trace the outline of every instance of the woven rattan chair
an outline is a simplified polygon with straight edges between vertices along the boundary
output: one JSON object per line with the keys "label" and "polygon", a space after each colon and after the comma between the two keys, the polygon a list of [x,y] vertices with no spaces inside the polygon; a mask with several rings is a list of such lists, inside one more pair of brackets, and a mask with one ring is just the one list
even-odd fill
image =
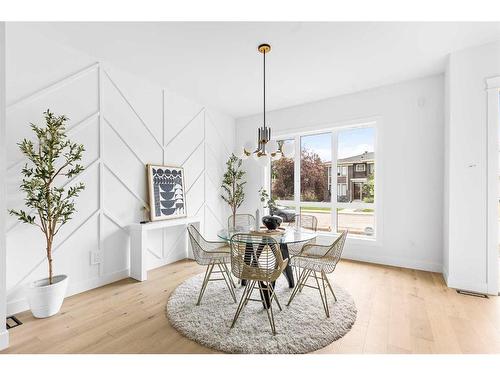
{"label": "woven rattan chair", "polygon": [[[196,305],[200,304],[204,293],[209,282],[212,281],[220,281],[224,280],[235,303],[236,303],[235,287],[231,274],[227,265],[230,261],[231,257],[230,252],[230,248],[226,242],[206,241],[196,228],[195,226],[189,224],[188,231],[191,245],[196,262],[200,265],[207,267],[198,299]],[[220,274],[223,278],[211,278],[211,274]]]}
{"label": "woven rattan chair", "polygon": [[[305,287],[313,288],[318,290],[320,294],[322,303],[327,317],[330,317],[327,296],[327,287],[331,292],[336,303],[337,299],[326,274],[332,273],[340,259],[348,232],[346,229],[332,244],[327,246],[314,244],[306,244],[298,255],[291,257],[290,264],[301,269],[301,273],[288,302],[287,306],[291,304],[296,295]],[[315,278],[316,286],[306,284],[310,277]]]}
{"label": "woven rattan chair", "polygon": [[[228,230],[231,231],[238,230],[238,228],[253,229],[251,230],[255,229],[256,220],[254,216],[250,214],[238,214],[229,216],[228,221]],[[233,216],[235,217],[235,221],[233,224]]]}
{"label": "woven rattan chair", "polygon": [[[233,275],[242,280],[247,280],[246,285],[231,326],[233,328],[242,310],[249,301],[256,301],[264,304],[273,335],[276,331],[272,306],[274,300],[281,311],[281,307],[274,290],[273,284],[283,271],[287,265],[288,259],[284,260],[281,253],[280,246],[273,237],[254,234],[234,234],[231,239],[231,268]],[[251,299],[254,290],[259,290],[260,299]]]}

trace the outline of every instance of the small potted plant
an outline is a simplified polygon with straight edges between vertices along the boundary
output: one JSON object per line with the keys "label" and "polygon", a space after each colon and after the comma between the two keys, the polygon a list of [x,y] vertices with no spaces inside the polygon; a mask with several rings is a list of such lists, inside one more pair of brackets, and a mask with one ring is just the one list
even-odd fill
{"label": "small potted plant", "polygon": [[275,201],[267,192],[262,186],[259,191],[260,199],[263,204],[264,202],[264,208],[269,208],[269,215],[263,216],[262,219],[263,224],[270,230],[275,230],[281,225],[282,221],[281,217],[274,214],[277,208]]}
{"label": "small potted plant", "polygon": [[28,288],[28,301],[33,315],[38,318],[44,318],[56,314],[61,308],[66,292],[68,281],[68,275],[53,275],[53,247],[54,239],[61,227],[69,221],[76,210],[74,200],[85,187],[83,183],[76,183],[67,188],[61,184],[60,176],[70,180],[84,170],[83,166],[77,163],[82,159],[84,147],[67,139],[65,128],[66,116],[56,116],[48,110],[44,112],[45,126],[30,125],[36,136],[38,143],[25,139],[19,144],[19,148],[29,161],[21,171],[23,179],[19,189],[26,194],[25,205],[28,210],[9,210],[10,214],[17,217],[19,221],[38,227],[44,235],[46,246],[46,255],[48,263],[48,277],[34,282]]}

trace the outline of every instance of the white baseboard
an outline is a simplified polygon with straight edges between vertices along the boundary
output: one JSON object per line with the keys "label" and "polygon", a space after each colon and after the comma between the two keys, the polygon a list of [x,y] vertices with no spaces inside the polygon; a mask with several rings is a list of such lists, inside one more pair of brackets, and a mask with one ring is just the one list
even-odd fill
{"label": "white baseboard", "polygon": [[0,351],[5,349],[8,347],[9,343],[9,332],[4,327],[4,329],[0,331]]}
{"label": "white baseboard", "polygon": [[370,263],[413,269],[425,271],[441,273],[442,271],[442,264],[438,263],[426,262],[415,260],[408,259],[404,258],[397,258],[381,256],[375,256],[367,254],[362,254],[362,255],[358,253],[354,254],[347,251],[343,254],[342,258]]}
{"label": "white baseboard", "polygon": [[[95,278],[76,283],[70,283],[66,296],[67,297],[100,287],[129,277],[129,269],[124,269],[126,270],[117,271],[105,276]],[[17,300],[7,302],[7,315],[13,315],[28,310],[29,306],[28,302],[26,298],[22,298]],[[151,269],[157,268],[177,261],[185,258],[184,254],[177,257],[174,257],[164,261],[152,268]]]}
{"label": "white baseboard", "polygon": [[[89,290],[112,283],[128,277],[129,277],[129,268],[124,270],[118,271],[102,277],[99,277],[87,280],[77,283],[72,283],[70,281],[68,290],[65,297],[68,297]],[[29,304],[26,298],[22,298],[14,301],[9,301],[7,304],[7,315],[11,315],[19,313],[25,311],[29,309]]]}
{"label": "white baseboard", "polygon": [[8,316],[16,314],[25,311],[29,309],[29,305],[27,300],[26,298],[22,298],[12,301],[8,301],[7,304],[6,311]]}
{"label": "white baseboard", "polygon": [[447,270],[443,267],[442,272],[443,277],[445,282],[448,287],[449,287],[449,279]]}
{"label": "white baseboard", "polygon": [[452,277],[447,277],[446,281],[449,288],[457,289],[467,291],[485,294],[490,294],[488,291],[488,287],[487,283],[477,283],[456,279]]}

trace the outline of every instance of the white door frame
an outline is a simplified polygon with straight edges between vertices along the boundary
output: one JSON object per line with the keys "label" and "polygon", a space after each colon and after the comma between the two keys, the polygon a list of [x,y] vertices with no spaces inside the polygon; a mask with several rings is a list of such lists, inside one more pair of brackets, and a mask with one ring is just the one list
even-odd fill
{"label": "white door frame", "polygon": [[500,76],[498,77],[489,78],[486,80],[487,100],[487,290],[488,294],[498,295],[499,289],[498,265],[499,263],[498,242],[499,230],[498,225],[499,173],[499,164],[498,166],[499,150],[500,114]]}

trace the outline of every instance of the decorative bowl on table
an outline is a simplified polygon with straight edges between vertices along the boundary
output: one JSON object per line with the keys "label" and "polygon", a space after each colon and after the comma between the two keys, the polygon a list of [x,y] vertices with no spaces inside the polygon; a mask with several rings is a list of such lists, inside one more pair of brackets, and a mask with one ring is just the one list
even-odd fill
{"label": "decorative bowl on table", "polygon": [[274,230],[278,228],[282,222],[283,219],[279,216],[275,215],[267,215],[262,217],[262,223],[270,230]]}

